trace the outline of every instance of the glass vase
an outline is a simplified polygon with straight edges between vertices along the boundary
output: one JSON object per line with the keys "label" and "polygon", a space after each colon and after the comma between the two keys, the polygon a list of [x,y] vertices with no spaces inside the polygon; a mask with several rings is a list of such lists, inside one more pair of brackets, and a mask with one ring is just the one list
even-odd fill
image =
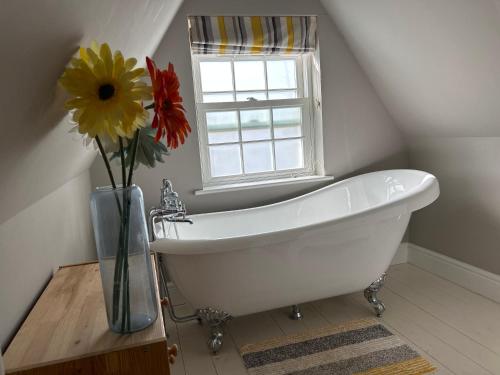
{"label": "glass vase", "polygon": [[146,328],[156,320],[158,314],[149,246],[147,226],[145,218],[142,190],[135,185],[127,188],[99,188],[91,194],[91,213],[99,262],[108,321],[110,329],[117,333],[129,333]]}

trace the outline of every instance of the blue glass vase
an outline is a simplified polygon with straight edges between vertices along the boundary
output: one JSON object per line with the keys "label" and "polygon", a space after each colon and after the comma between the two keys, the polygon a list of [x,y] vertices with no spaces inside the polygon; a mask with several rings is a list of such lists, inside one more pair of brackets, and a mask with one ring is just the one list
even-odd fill
{"label": "blue glass vase", "polygon": [[91,213],[99,262],[108,321],[110,329],[117,333],[130,333],[146,328],[156,320],[158,315],[155,288],[144,209],[143,197],[141,189],[135,185],[130,187],[113,189],[109,187],[99,188],[91,194]]}

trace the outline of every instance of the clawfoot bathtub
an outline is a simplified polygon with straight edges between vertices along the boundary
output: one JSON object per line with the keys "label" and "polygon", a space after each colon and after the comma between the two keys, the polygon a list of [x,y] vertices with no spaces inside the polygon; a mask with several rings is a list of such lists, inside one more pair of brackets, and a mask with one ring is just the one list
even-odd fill
{"label": "clawfoot bathtub", "polygon": [[194,307],[201,308],[202,319],[212,314],[223,323],[228,317],[248,314],[354,292],[365,289],[365,295],[379,316],[385,308],[375,294],[383,283],[384,274],[397,250],[410,218],[411,213],[432,203],[439,196],[439,184],[433,175],[418,170],[387,170],[353,177],[287,201],[255,208],[189,216],[195,224],[160,221],[154,223],[155,241],[150,245],[153,250],[162,253],[170,276],[180,291]]}

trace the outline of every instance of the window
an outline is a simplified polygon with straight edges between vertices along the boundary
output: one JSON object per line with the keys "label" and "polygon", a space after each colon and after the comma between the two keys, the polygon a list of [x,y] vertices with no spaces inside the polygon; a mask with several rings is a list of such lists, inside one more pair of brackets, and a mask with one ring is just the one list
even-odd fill
{"label": "window", "polygon": [[311,70],[312,53],[295,55],[204,55],[192,54],[202,171],[204,187],[312,175],[316,174],[314,158],[315,152],[310,70]]}

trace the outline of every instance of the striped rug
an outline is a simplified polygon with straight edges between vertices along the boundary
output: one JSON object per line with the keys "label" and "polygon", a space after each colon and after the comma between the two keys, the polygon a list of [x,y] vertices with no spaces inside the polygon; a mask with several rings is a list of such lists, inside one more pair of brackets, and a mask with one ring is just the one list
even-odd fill
{"label": "striped rug", "polygon": [[279,375],[283,374],[304,375],[338,375],[357,374],[378,375],[382,374],[397,375],[412,375],[432,373],[436,368],[375,319],[364,319],[348,322],[341,325],[333,326],[312,330],[299,334],[276,338],[253,344],[247,344],[240,348],[240,352],[246,367],[250,375]]}

